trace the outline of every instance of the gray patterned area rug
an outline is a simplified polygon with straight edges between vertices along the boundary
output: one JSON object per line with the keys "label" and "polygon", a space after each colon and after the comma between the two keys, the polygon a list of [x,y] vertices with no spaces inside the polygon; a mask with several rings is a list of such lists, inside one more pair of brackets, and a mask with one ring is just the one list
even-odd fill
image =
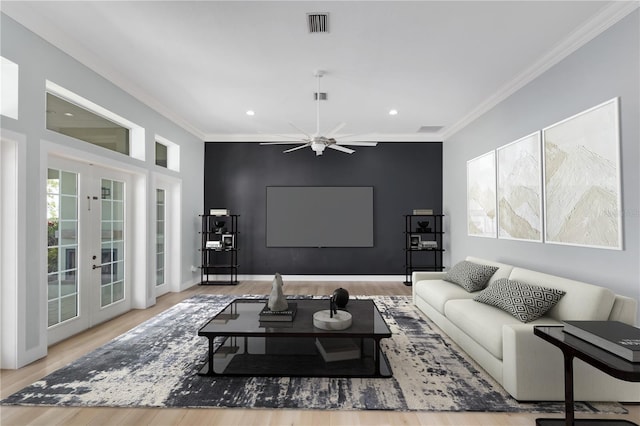
{"label": "gray patterned area rug", "polygon": [[[207,338],[197,336],[198,329],[236,297],[248,298],[260,296],[196,295],[170,308],[99,348],[3,400],[2,404],[23,405],[138,407],[218,407],[382,410],[473,411],[562,413],[563,403],[520,403],[513,399],[433,324],[421,316],[406,296],[372,297],[393,333],[393,338],[382,340],[383,348],[393,369],[393,378],[291,378],[287,377],[225,378],[202,377],[197,374],[207,355]],[[577,411],[596,413],[601,412],[627,412],[620,404],[578,404]]]}

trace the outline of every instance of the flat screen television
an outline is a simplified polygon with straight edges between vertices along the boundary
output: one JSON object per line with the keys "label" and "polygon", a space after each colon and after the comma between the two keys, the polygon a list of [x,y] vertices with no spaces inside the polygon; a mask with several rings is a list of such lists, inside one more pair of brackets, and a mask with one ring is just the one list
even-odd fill
{"label": "flat screen television", "polygon": [[373,187],[325,186],[267,186],[266,191],[266,247],[373,247]]}

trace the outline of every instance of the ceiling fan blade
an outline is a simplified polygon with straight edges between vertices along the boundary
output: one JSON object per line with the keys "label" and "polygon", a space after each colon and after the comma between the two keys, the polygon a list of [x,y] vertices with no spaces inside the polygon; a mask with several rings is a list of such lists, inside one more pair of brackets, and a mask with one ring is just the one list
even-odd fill
{"label": "ceiling fan blade", "polygon": [[336,133],[343,128],[346,124],[345,122],[342,122],[328,132],[326,133],[325,137],[330,138]]}
{"label": "ceiling fan blade", "polygon": [[261,142],[260,145],[289,145],[294,144],[305,143],[305,141],[303,140],[298,139],[297,141],[283,142]]}
{"label": "ceiling fan blade", "polygon": [[344,146],[368,146],[372,147],[376,146],[378,142],[362,142],[364,141],[358,142],[357,141],[351,142],[338,142],[337,140],[336,144]]}
{"label": "ceiling fan blade", "polygon": [[351,154],[355,152],[354,150],[335,144],[331,144],[327,145],[327,147],[332,149],[340,151],[346,153]]}
{"label": "ceiling fan blade", "polygon": [[[259,132],[259,134],[264,136],[266,140],[268,138],[272,139],[277,137],[278,138],[282,138],[282,140],[287,140],[291,139],[292,140],[301,141],[306,140],[305,138],[300,135],[296,136],[292,135],[281,134],[271,133],[265,133]],[[296,142],[291,142],[294,143]]]}
{"label": "ceiling fan blade", "polygon": [[290,122],[289,121],[289,125],[302,134],[308,139],[312,139],[312,137],[305,132],[300,129],[292,123]]}
{"label": "ceiling fan blade", "polygon": [[283,153],[287,153],[291,152],[308,147],[312,143],[308,143],[283,151]]}

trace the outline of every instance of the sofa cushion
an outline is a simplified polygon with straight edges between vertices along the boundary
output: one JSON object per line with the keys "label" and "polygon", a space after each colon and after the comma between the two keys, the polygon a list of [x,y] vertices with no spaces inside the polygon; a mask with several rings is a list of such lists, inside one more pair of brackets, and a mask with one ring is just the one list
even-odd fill
{"label": "sofa cushion", "polygon": [[525,323],[538,319],[551,309],[560,299],[565,293],[564,291],[505,279],[500,279],[490,285],[484,290],[474,297],[475,301],[497,307],[511,314],[516,318]]}
{"label": "sofa cushion", "polygon": [[511,265],[480,258],[472,256],[466,256],[465,260],[478,264],[493,266],[498,267],[498,269],[491,277],[488,283],[489,284],[501,278],[509,278],[510,275],[514,267]]}
{"label": "sofa cushion", "polygon": [[466,260],[458,263],[448,271],[444,278],[445,281],[448,281],[459,285],[469,292],[473,292],[478,291],[484,288],[491,277],[496,271],[498,267],[487,265],[477,264]]}
{"label": "sofa cushion", "polygon": [[567,292],[555,306],[546,315],[560,321],[567,320],[607,320],[612,310],[616,296],[610,289],[540,272],[518,268],[514,268],[509,279],[561,290]]}
{"label": "sofa cushion", "polygon": [[[510,314],[495,307],[474,301],[473,299],[457,299],[448,301],[445,306],[445,313],[448,320],[468,336],[494,356],[502,361],[503,357],[503,326],[510,325],[519,325],[524,326],[521,322]],[[560,322],[545,316],[525,325],[530,327],[533,335],[533,325],[556,325]]]}
{"label": "sofa cushion", "polygon": [[444,307],[446,302],[453,299],[470,299],[474,297],[474,294],[468,292],[457,284],[442,280],[422,280],[414,284],[414,291],[416,296],[419,297],[425,301],[440,313],[444,315]]}
{"label": "sofa cushion", "polygon": [[494,307],[477,302],[472,299],[458,299],[447,302],[445,306],[445,312],[447,319],[495,357],[501,360],[503,351],[502,327],[504,324],[519,323],[519,321],[507,313]]}

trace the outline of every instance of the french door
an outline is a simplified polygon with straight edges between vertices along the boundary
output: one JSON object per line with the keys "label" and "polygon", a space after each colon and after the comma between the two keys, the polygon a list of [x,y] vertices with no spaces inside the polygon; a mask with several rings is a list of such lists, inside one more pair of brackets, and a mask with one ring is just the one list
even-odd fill
{"label": "french door", "polygon": [[49,159],[46,187],[47,207],[47,317],[49,345],[123,313],[131,309],[131,291],[129,267],[129,205],[131,190],[130,177],[123,173],[93,165],[53,157]]}

